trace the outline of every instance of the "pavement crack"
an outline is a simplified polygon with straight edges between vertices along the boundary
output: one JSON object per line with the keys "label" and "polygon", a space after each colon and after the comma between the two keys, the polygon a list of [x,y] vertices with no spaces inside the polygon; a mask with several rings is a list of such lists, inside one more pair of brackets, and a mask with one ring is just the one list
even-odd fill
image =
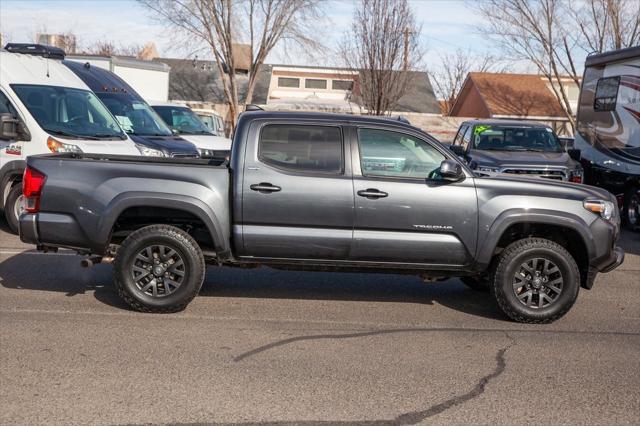
{"label": "pavement crack", "polygon": [[432,406],[425,410],[405,413],[395,418],[392,424],[402,425],[418,423],[428,418],[439,414],[453,407],[467,402],[478,397],[484,393],[489,382],[504,373],[506,369],[506,360],[505,355],[508,350],[516,344],[515,340],[507,334],[510,341],[506,346],[498,350],[495,356],[496,366],[494,370],[480,379],[473,389],[466,393],[454,397],[446,401]]}

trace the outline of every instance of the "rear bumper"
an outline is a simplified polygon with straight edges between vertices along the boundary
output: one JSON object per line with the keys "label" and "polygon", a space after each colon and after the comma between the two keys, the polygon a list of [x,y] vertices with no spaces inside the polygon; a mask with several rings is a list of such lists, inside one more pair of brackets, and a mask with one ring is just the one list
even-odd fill
{"label": "rear bumper", "polygon": [[39,241],[37,225],[37,214],[25,214],[20,217],[19,224],[19,235],[22,242],[35,245],[39,244]]}

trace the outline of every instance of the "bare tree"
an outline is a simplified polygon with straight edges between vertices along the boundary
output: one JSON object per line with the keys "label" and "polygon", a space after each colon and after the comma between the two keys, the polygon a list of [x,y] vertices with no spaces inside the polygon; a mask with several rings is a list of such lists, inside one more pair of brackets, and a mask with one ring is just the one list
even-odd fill
{"label": "bare tree", "polygon": [[304,44],[315,44],[309,29],[321,13],[321,0],[138,0],[144,5],[158,18],[180,32],[187,35],[197,42],[206,44],[210,49],[222,80],[225,97],[229,106],[232,127],[234,127],[240,108],[239,87],[235,72],[241,51],[247,50],[242,44],[248,45],[248,72],[249,76],[244,99],[245,104],[251,103],[260,68],[269,54],[278,43],[286,41]]}
{"label": "bare tree", "polygon": [[509,68],[490,55],[477,56],[468,50],[457,49],[456,52],[441,54],[441,67],[429,73],[430,74],[437,96],[443,100],[443,115],[449,115],[457,97],[467,77],[470,72],[504,72]]}
{"label": "bare tree", "polygon": [[90,44],[84,45],[82,49],[83,53],[92,54],[102,56],[130,56],[137,57],[139,53],[143,48],[143,45],[133,44],[127,45],[121,44],[117,44],[111,40],[103,39]]}
{"label": "bare tree", "polygon": [[474,4],[485,18],[480,29],[486,34],[497,38],[504,50],[516,58],[528,60],[534,64],[540,73],[548,82],[550,87],[564,111],[572,129],[575,129],[574,113],[567,91],[566,77],[569,77],[577,86],[581,83],[575,56],[586,47],[592,51],[600,51],[611,48],[621,48],[636,44],[639,40],[640,1],[634,0],[590,0],[572,3],[561,0],[488,0]]}
{"label": "bare tree", "polygon": [[382,115],[390,113],[407,90],[410,72],[415,69],[422,57],[419,42],[420,28],[417,24],[412,10],[406,0],[360,0],[354,11],[351,30],[346,33],[340,47],[343,62],[351,69],[359,72],[359,80],[355,98],[369,114]]}

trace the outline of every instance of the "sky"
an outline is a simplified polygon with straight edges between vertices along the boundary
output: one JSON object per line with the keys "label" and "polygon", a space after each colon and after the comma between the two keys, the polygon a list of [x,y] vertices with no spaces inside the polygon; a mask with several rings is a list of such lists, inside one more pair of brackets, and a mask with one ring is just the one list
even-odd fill
{"label": "sky", "polygon": [[[117,45],[143,44],[154,41],[161,57],[193,57],[193,50],[178,42],[170,30],[152,18],[142,6],[131,0],[0,0],[0,29],[5,41],[20,42],[33,42],[36,32],[60,33],[73,32],[82,46],[101,40],[113,41]],[[465,1],[451,0],[410,0],[418,22],[422,24],[421,40],[427,49],[424,66],[429,69],[439,69],[441,54],[458,49],[469,50],[479,55],[490,52],[489,46],[473,27],[473,12]],[[320,24],[322,40],[330,49],[336,47],[351,21],[354,4],[351,0],[325,0],[326,21]],[[336,64],[330,57],[331,50],[324,53],[325,57],[311,58],[285,51],[280,46],[270,56],[266,62],[299,65],[322,65]],[[207,52],[200,52],[199,57],[204,58]]]}

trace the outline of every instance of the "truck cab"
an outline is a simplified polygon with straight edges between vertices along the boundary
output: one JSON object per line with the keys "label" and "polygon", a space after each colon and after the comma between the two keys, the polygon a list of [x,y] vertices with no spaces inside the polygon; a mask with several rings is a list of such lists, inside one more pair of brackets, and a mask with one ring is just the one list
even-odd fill
{"label": "truck cab", "polygon": [[140,155],[134,143],[127,137],[116,120],[102,103],[79,78],[61,64],[65,51],[48,46],[25,44],[8,44],[0,53],[0,206],[3,210],[11,231],[17,232],[19,214],[22,210],[21,182],[28,155],[69,152],[104,153],[127,155]]}

